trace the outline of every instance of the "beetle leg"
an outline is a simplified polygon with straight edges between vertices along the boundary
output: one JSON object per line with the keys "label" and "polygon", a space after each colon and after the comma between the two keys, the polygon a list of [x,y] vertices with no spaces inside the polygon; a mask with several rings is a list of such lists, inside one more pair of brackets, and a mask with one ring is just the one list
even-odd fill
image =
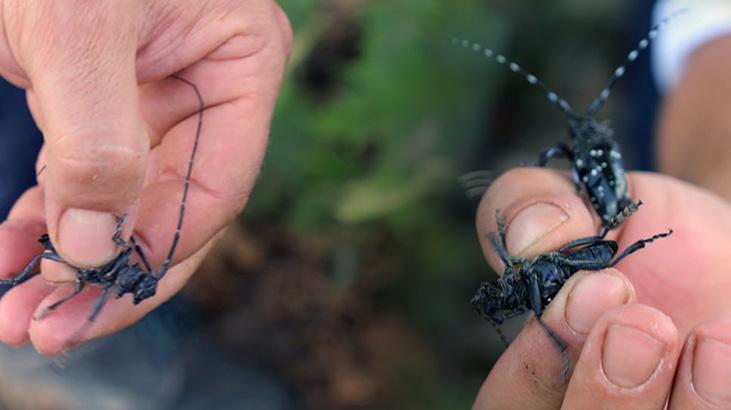
{"label": "beetle leg", "polygon": [[84,282],[77,279],[74,291],[70,294],[61,299],[46,307],[38,314],[33,317],[34,320],[40,320],[56,309],[63,304],[67,302],[77,295],[82,291],[84,287]]}
{"label": "beetle leg", "polygon": [[134,247],[136,253],[137,253],[148,272],[152,272],[152,270],[146,257],[141,248],[137,243],[134,238],[135,237],[130,237],[131,242]]}
{"label": "beetle leg", "polygon": [[126,213],[121,216],[118,222],[112,240],[119,246],[126,249],[130,247],[130,243],[126,242],[122,239],[121,240],[122,229],[128,215]]}
{"label": "beetle leg", "polygon": [[91,313],[88,319],[88,322],[94,322],[98,316],[102,309],[112,287],[108,286],[104,288],[102,293],[95,303]]}
{"label": "beetle leg", "polygon": [[102,293],[96,301],[92,309],[92,312],[86,322],[77,330],[74,333],[69,339],[67,343],[69,347],[77,345],[83,341],[83,337],[100,313],[108,297],[109,293],[113,286],[114,285],[109,285],[104,287]]}
{"label": "beetle leg", "polygon": [[488,321],[498,335],[505,348],[509,348],[509,343],[505,335],[502,331],[497,323],[491,320],[488,320]]}
{"label": "beetle leg", "polygon": [[622,208],[621,211],[610,220],[608,225],[604,229],[607,231],[615,228],[620,225],[623,221],[637,211],[642,204],[644,203],[640,200],[638,202],[634,203],[630,201],[627,205]]}
{"label": "beetle leg", "polygon": [[599,235],[590,237],[580,238],[570,242],[560,247],[557,251],[562,252],[568,250],[575,247],[594,244],[603,240],[609,230],[602,229],[601,233]]}
{"label": "beetle leg", "polygon": [[645,245],[654,241],[658,239],[670,236],[673,232],[673,230],[669,228],[668,232],[657,234],[649,238],[639,240],[627,248],[608,265],[608,267],[612,267],[619,263],[622,259],[634,252],[640,249],[645,247]]}
{"label": "beetle leg", "polygon": [[66,262],[58,255],[54,252],[45,251],[35,256],[26,266],[23,271],[11,279],[6,279],[0,280],[0,285],[5,285],[16,286],[30,279],[41,272],[34,269],[41,259],[47,259],[66,264]]}
{"label": "beetle leg", "polygon": [[506,268],[514,265],[515,261],[508,255],[505,246],[505,222],[503,217],[499,210],[495,210],[495,216],[498,229],[497,237],[494,233],[489,234],[488,237],[493,247],[504,264]]}
{"label": "beetle leg", "polygon": [[498,234],[496,235],[493,233],[488,234],[488,238],[500,258],[506,267],[512,266],[517,263],[523,263],[526,261],[522,258],[517,256],[512,256],[508,255],[505,245],[505,239],[506,231],[505,222],[503,217],[499,210],[496,209],[495,214],[496,222],[498,229]]}
{"label": "beetle leg", "polygon": [[539,282],[537,275],[534,273],[530,275],[529,283],[530,288],[529,293],[530,307],[537,317],[541,316],[543,310],[542,299],[540,291]]}
{"label": "beetle leg", "polygon": [[541,298],[537,275],[535,273],[530,276],[530,295],[531,309],[535,314],[536,319],[554,344],[559,350],[562,356],[562,373],[563,381],[567,382],[568,378],[568,374],[570,367],[570,356],[568,352],[566,344],[562,341],[558,335],[549,328],[541,318],[542,312],[542,298]]}
{"label": "beetle leg", "polygon": [[582,185],[579,174],[575,166],[572,166],[572,178],[574,183],[575,189],[577,194],[580,194],[582,189]]}
{"label": "beetle leg", "polygon": [[503,314],[503,319],[506,320],[519,316],[525,313],[527,310],[526,308],[520,307],[504,315]]}
{"label": "beetle leg", "polygon": [[541,326],[554,344],[559,350],[561,354],[562,358],[562,379],[564,383],[568,383],[568,378],[571,365],[571,357],[568,351],[566,343],[561,340],[559,336],[555,334],[541,318],[540,316],[536,316],[537,321]]}
{"label": "beetle leg", "polygon": [[574,155],[572,150],[564,143],[560,143],[546,149],[540,154],[538,162],[538,166],[542,167],[546,165],[550,159],[557,158],[563,158],[567,159],[573,163],[574,161]]}

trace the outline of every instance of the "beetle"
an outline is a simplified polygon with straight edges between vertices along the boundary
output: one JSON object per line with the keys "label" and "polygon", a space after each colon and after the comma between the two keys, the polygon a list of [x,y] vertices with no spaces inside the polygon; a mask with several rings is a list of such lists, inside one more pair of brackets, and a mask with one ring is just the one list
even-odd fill
{"label": "beetle", "polygon": [[[496,210],[495,214],[497,223],[498,233],[488,235],[492,245],[505,267],[503,275],[494,281],[481,283],[471,302],[481,316],[497,327],[506,320],[520,315],[530,310],[534,313],[537,321],[564,357],[564,380],[568,374],[568,354],[565,343],[540,319],[544,309],[553,299],[569,278],[580,270],[596,271],[613,267],[626,257],[656,240],[672,235],[672,229],[635,242],[618,255],[618,245],[616,241],[604,239],[612,227],[604,227],[598,235],[577,239],[562,246],[558,250],[541,254],[529,260],[521,257],[508,255],[505,246],[505,223],[500,211]],[[624,209],[621,217],[611,222],[617,224],[636,211],[642,203],[638,202]]]}
{"label": "beetle", "polygon": [[[33,319],[40,320],[79,294],[88,284],[102,289],[102,293],[95,303],[87,320],[88,325],[97,318],[110,294],[120,298],[126,294],[131,294],[133,304],[138,304],[155,295],[159,281],[163,278],[169,269],[179,240],[184,218],[186,204],[194,161],[202,128],[204,102],[198,87],[192,82],[176,75],[170,76],[190,86],[198,99],[198,119],[195,136],[186,174],[183,181],[183,190],[175,232],[167,255],[158,271],[152,269],[142,250],[133,237],[127,242],[120,237],[127,215],[123,215],[119,218],[115,232],[111,239],[121,248],[121,252],[111,261],[101,266],[90,268],[79,268],[68,263],[57,253],[47,234],[42,235],[39,240],[45,250],[30,261],[21,272],[11,279],[0,280],[0,284],[12,287],[17,286],[40,273],[37,265],[44,259],[67,265],[76,271],[76,283],[72,293],[44,308]],[[142,264],[132,261],[135,254]]]}
{"label": "beetle", "polygon": [[[469,48],[502,65],[507,65],[510,70],[524,77],[527,82],[543,91],[550,103],[560,109],[567,118],[570,137],[570,143],[558,143],[544,150],[540,155],[536,165],[543,167],[553,158],[562,158],[571,162],[573,179],[577,192],[584,190],[592,206],[601,220],[603,227],[613,226],[612,222],[619,213],[633,202],[628,193],[628,186],[620,148],[614,137],[614,133],[608,121],[599,121],[594,116],[608,99],[615,84],[624,76],[627,67],[638,58],[640,52],[647,48],[651,40],[657,37],[659,29],[672,19],[687,10],[680,9],[664,19],[649,31],[646,37],[640,40],[637,47],[629,52],[623,65],[616,68],[605,87],[593,101],[585,113],[577,113],[567,101],[551,90],[538,78],[504,56],[469,40],[452,39],[453,44]],[[488,171],[477,171],[462,175],[461,182],[470,196],[482,195],[492,181],[492,174]]]}

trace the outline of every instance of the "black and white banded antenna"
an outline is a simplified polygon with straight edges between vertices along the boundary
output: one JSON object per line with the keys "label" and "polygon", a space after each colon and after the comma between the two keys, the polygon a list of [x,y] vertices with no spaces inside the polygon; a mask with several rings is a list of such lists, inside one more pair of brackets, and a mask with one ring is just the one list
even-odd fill
{"label": "black and white banded antenna", "polygon": [[191,81],[177,75],[171,75],[171,77],[180,81],[191,87],[195,94],[198,101],[197,124],[191,155],[188,162],[187,171],[184,178],[183,192],[179,208],[179,215],[172,243],[166,258],[158,271],[153,273],[154,278],[160,280],[166,273],[172,263],[173,257],[179,241],[182,228],[193,167],[199,143],[203,122],[203,115],[205,108],[205,104],[199,89],[196,84]]}
{"label": "black and white banded antenna", "polygon": [[534,75],[527,71],[518,64],[509,60],[503,55],[495,52],[491,49],[474,42],[465,39],[453,38],[451,43],[456,46],[461,46],[471,50],[497,62],[498,64],[507,65],[510,70],[524,77],[528,83],[542,90],[551,104],[558,108],[571,120],[579,117],[573,110],[568,102],[550,89]]}
{"label": "black and white banded antenna", "polygon": [[688,8],[681,8],[663,19],[657,24],[651,28],[646,37],[640,40],[636,48],[632,49],[628,54],[624,63],[616,68],[608,83],[596,99],[592,102],[587,111],[586,115],[590,116],[594,114],[602,107],[609,97],[612,89],[619,79],[623,77],[628,66],[632,64],[637,59],[641,52],[647,48],[652,40],[656,38],[660,29],[672,20],[688,11]]}

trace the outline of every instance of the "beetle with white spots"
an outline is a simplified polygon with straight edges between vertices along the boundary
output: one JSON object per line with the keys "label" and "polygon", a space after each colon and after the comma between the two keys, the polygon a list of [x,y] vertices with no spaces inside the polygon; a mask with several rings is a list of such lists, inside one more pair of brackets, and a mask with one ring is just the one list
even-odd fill
{"label": "beetle with white spots", "polygon": [[[502,65],[507,64],[510,70],[523,76],[528,83],[542,90],[551,104],[560,109],[568,119],[568,126],[571,139],[569,143],[559,143],[548,148],[540,154],[537,165],[543,167],[553,158],[562,158],[571,162],[573,178],[577,191],[585,191],[603,226],[607,227],[632,201],[628,193],[628,186],[620,148],[614,138],[614,132],[607,121],[599,121],[594,117],[608,99],[614,86],[626,73],[626,67],[637,59],[641,51],[647,48],[651,40],[657,37],[658,30],[670,20],[686,10],[682,9],[667,17],[649,31],[647,37],[639,41],[638,46],[627,54],[625,63],[615,69],[606,86],[593,101],[585,113],[577,113],[566,100],[550,89],[535,76],[522,68],[519,64],[510,61],[502,54],[494,54],[492,50],[466,40],[453,39],[453,44],[469,48],[490,58],[495,55],[495,61]],[[492,179],[485,177],[486,173],[478,171],[465,175],[462,180],[469,193],[486,187]]]}

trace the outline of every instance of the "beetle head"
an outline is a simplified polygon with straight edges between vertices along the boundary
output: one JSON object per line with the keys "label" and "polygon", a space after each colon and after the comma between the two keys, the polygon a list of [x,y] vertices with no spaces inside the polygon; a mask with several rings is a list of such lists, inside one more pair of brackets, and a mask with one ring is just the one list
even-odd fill
{"label": "beetle head", "polygon": [[153,276],[147,275],[142,278],[142,279],[137,285],[134,292],[133,297],[133,302],[135,305],[146,299],[147,299],[155,295],[158,279]]}
{"label": "beetle head", "polygon": [[487,282],[483,282],[472,299],[471,302],[480,315],[493,321],[498,324],[502,324],[503,320],[502,316],[495,314],[499,311],[505,309],[505,297],[504,290],[494,283]]}

